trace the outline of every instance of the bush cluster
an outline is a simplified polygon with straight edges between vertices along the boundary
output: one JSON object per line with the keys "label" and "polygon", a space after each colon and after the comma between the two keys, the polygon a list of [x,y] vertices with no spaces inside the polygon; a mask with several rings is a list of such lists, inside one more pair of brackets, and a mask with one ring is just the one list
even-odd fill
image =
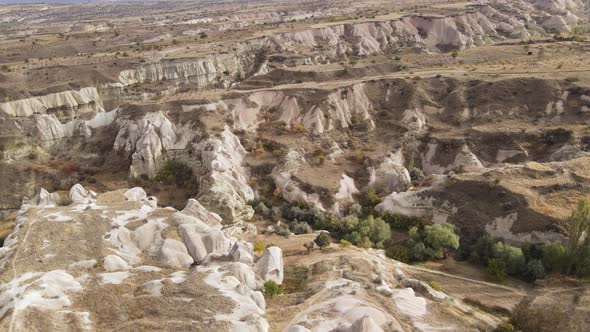
{"label": "bush cluster", "polygon": [[295,205],[286,203],[270,208],[263,202],[250,202],[254,207],[256,212],[276,222],[282,221],[281,226],[275,226],[276,233],[280,235],[301,234],[310,233],[313,229],[320,230],[327,230],[332,235],[339,239],[343,239],[358,246],[365,247],[375,247],[382,248],[385,240],[390,239],[391,233],[389,224],[381,218],[370,215],[365,218],[361,217],[357,207],[349,209],[351,214],[341,217],[331,213],[314,208],[307,207],[302,204]]}
{"label": "bush cluster", "polygon": [[408,240],[402,243],[392,244],[386,243],[386,254],[391,258],[404,262],[424,261],[430,259],[441,259],[446,257],[448,252],[459,248],[459,243],[460,237],[456,234],[454,225],[448,224],[435,224],[423,226],[421,225],[415,226],[411,226],[408,231]]}
{"label": "bush cluster", "polygon": [[521,247],[516,247],[505,243],[487,234],[477,240],[476,244],[470,245],[463,244],[462,252],[470,252],[469,259],[486,266],[486,269],[491,278],[497,281],[503,281],[507,275],[516,277],[529,282],[542,278],[549,272],[562,272],[566,258],[566,249],[560,242],[553,242],[545,245],[537,244],[526,244]]}

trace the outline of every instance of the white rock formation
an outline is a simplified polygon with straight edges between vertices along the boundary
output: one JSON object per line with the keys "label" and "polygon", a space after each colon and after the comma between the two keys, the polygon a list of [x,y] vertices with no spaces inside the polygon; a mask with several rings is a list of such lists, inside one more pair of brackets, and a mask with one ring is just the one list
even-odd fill
{"label": "white rock formation", "polygon": [[265,281],[271,280],[281,285],[284,275],[283,268],[282,251],[279,247],[273,246],[266,249],[263,254],[256,264],[255,269],[256,273],[259,277]]}
{"label": "white rock formation", "polygon": [[23,204],[28,207],[39,207],[39,208],[56,206],[61,200],[59,194],[55,193],[50,193],[42,187],[39,192],[32,198],[23,200]]}
{"label": "white rock formation", "polygon": [[99,111],[103,111],[102,106],[98,92],[95,87],[87,87],[76,91],[67,91],[8,102],[0,103],[0,111],[11,117],[27,117],[36,114],[46,114],[47,110],[58,109],[65,109],[72,113],[80,114],[90,112],[95,113]]}
{"label": "white rock formation", "polygon": [[219,138],[212,138],[195,144],[195,150],[200,151],[203,165],[209,172],[206,176],[201,178],[201,186],[198,197],[200,202],[209,209],[215,211],[224,219],[224,223],[230,223],[239,224],[253,216],[254,210],[246,203],[254,198],[254,192],[247,182],[247,171],[242,165],[246,152],[240,142],[239,138],[232,133],[227,125]]}
{"label": "white rock formation", "polygon": [[418,217],[423,217],[436,223],[445,223],[448,217],[456,213],[458,208],[452,206],[445,202],[436,206],[433,198],[422,197],[421,193],[425,190],[412,190],[414,191],[398,192],[400,193],[394,192],[384,198],[381,203],[376,206],[374,210],[381,212],[387,212],[409,216]]}
{"label": "white rock formation", "polygon": [[409,172],[403,165],[403,160],[402,151],[401,149],[393,153],[391,153],[384,157],[383,161],[376,169],[371,167],[369,170],[370,175],[369,184],[370,187],[374,187],[379,191],[388,193],[394,191],[402,191],[406,189],[411,182],[411,178]]}
{"label": "white rock formation", "polygon": [[[132,322],[138,326],[151,326],[155,323],[162,328],[174,326],[194,327],[197,321],[201,329],[205,329],[204,322],[217,329],[220,321],[229,322],[230,329],[268,332],[269,324],[263,319],[266,303],[260,290],[264,281],[255,271],[268,278],[282,282],[282,260],[280,248],[270,247],[265,257],[254,267],[252,245],[226,236],[221,230],[221,221],[218,216],[205,210],[197,201],[191,200],[181,213],[173,209],[150,206],[150,201],[141,187],[98,195],[101,206],[89,204],[87,209],[80,209],[76,206],[55,206],[53,194],[42,191],[31,204],[24,204],[17,218],[17,226],[0,249],[0,276],[4,282],[0,284],[0,329],[17,331],[36,330],[39,325],[30,319],[35,315],[41,315],[40,321],[62,330],[94,330],[101,326],[119,326],[130,322],[128,317],[106,316],[99,313],[130,305],[141,311],[141,319]],[[21,258],[23,248],[27,248],[26,254],[44,258],[33,267]],[[77,184],[71,190],[73,197],[84,200],[86,191]],[[88,303],[86,296],[107,296],[109,300]],[[188,305],[190,310],[177,314],[163,314],[171,305],[176,313]],[[190,269],[194,261],[192,255],[205,258],[196,269]],[[61,222],[54,219],[55,214],[68,216],[72,222]],[[68,255],[59,254],[65,243],[70,251]],[[28,243],[42,236],[43,244]],[[150,301],[149,310],[143,310],[145,301]],[[202,302],[203,296],[217,301]],[[208,284],[207,289],[200,286],[203,281]],[[191,310],[199,310],[197,318]],[[229,310],[230,314],[217,314]],[[75,241],[70,240],[75,233]]]}
{"label": "white rock formation", "polygon": [[177,240],[171,239],[166,239],[160,248],[158,253],[158,257],[163,265],[176,268],[188,268],[194,261],[192,257],[188,253],[187,248],[184,243]]}
{"label": "white rock formation", "polygon": [[76,184],[70,189],[68,197],[71,202],[77,204],[90,204],[95,202],[97,194],[90,190],[86,190],[81,184]]}
{"label": "white rock formation", "polygon": [[116,255],[109,255],[104,258],[103,266],[105,270],[111,272],[120,271],[124,271],[129,269],[129,266],[125,260],[124,260],[120,257]]}
{"label": "white rock formation", "polygon": [[281,194],[284,199],[289,202],[296,202],[301,201],[321,209],[324,209],[321,203],[319,194],[315,193],[307,193],[300,189],[295,181],[291,178],[292,174],[296,173],[299,168],[307,164],[306,160],[302,154],[295,150],[291,150],[285,155],[284,159],[280,165],[274,168],[271,175],[276,186],[281,190]]}
{"label": "white rock formation", "polygon": [[491,224],[486,224],[485,228],[486,232],[492,236],[503,239],[512,244],[521,245],[527,243],[547,243],[557,241],[564,243],[567,241],[565,236],[557,232],[546,231],[548,232],[533,231],[526,233],[514,233],[511,229],[513,225],[518,219],[518,213],[514,212],[502,217],[496,218]]}
{"label": "white rock formation", "polygon": [[118,80],[123,85],[131,85],[146,82],[153,82],[165,80],[173,80],[197,83],[200,86],[207,86],[216,81],[218,77],[222,77],[226,76],[225,72],[229,73],[233,75],[243,76],[245,72],[244,66],[240,58],[234,55],[217,54],[211,57],[203,59],[196,59],[192,61],[174,62],[168,62],[160,61],[155,63],[145,64],[135,69],[125,70],[120,73]]}
{"label": "white rock formation", "polygon": [[525,24],[534,25],[531,19],[527,19],[524,13],[520,20],[513,18],[514,13],[508,11],[519,9],[497,6],[508,13],[498,10],[490,4],[473,7],[474,11],[470,11],[463,14],[447,17],[406,16],[396,20],[354,23],[293,32],[289,32],[266,38],[270,44],[281,45],[282,49],[296,49],[298,45],[313,47],[322,44],[328,44],[330,56],[341,56],[347,53],[358,55],[364,55],[384,53],[388,48],[408,45],[421,47],[430,51],[435,51],[453,49],[462,49],[487,44],[494,40],[502,40],[506,38],[525,38],[537,33],[532,29],[527,29]]}
{"label": "white rock formation", "polygon": [[334,195],[335,203],[336,207],[333,207],[333,210],[338,211],[341,206],[348,205],[354,202],[354,195],[358,194],[359,190],[356,187],[353,179],[345,174],[343,174],[340,182],[340,186],[338,192]]}

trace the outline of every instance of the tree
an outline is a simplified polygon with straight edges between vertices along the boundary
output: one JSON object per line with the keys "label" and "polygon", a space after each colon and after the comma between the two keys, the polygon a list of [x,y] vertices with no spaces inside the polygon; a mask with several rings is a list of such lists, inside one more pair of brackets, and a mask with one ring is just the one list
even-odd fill
{"label": "tree", "polygon": [[390,238],[391,234],[390,227],[383,219],[379,218],[375,218],[372,216],[367,217],[367,221],[370,227],[369,236],[370,240],[374,243],[378,243]]}
{"label": "tree", "polygon": [[428,225],[424,227],[424,243],[433,250],[430,255],[437,258],[443,258],[445,254],[445,249],[457,249],[459,246],[459,237],[454,231],[454,226],[450,224],[437,224],[433,225]]}
{"label": "tree", "polygon": [[330,235],[326,232],[320,232],[316,238],[314,240],[315,244],[322,250],[323,248],[328,247],[331,243],[332,241]]}
{"label": "tree", "polygon": [[459,54],[458,53],[457,51],[453,51],[451,54],[451,55],[453,58],[457,58]]}
{"label": "tree", "polygon": [[504,261],[506,268],[506,272],[510,275],[519,275],[522,273],[526,263],[526,260],[522,251],[520,248],[508,245],[505,245],[504,250],[502,256],[502,260]]}
{"label": "tree", "polygon": [[556,241],[545,245],[543,248],[543,256],[542,261],[547,271],[563,271],[565,261],[567,256],[567,252],[565,248],[560,242]]}
{"label": "tree", "polygon": [[531,282],[540,279],[544,278],[546,273],[543,265],[541,261],[542,260],[534,259],[528,262],[526,266],[524,271],[524,275],[523,275],[526,280]]}
{"label": "tree", "polygon": [[590,201],[587,199],[583,199],[579,201],[577,206],[569,220],[568,231],[569,240],[568,247],[568,256],[569,260],[566,272],[571,273],[576,263],[582,256],[585,251],[589,246],[590,235]]}
{"label": "tree", "polygon": [[506,277],[506,267],[505,263],[501,260],[496,258],[493,258],[488,260],[488,262],[486,270],[489,276],[494,280],[498,282],[504,281]]}

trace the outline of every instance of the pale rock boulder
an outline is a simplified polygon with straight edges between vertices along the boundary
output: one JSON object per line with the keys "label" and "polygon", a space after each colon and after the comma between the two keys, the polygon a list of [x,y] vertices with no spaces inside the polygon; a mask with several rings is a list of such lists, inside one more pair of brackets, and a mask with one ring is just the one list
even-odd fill
{"label": "pale rock boulder", "polygon": [[76,204],[90,204],[96,201],[97,194],[91,190],[87,190],[80,184],[75,184],[69,191],[68,197],[70,201]]}
{"label": "pale rock boulder", "polygon": [[311,332],[311,330],[310,330],[305,327],[301,325],[291,325],[293,326],[289,326],[285,331],[286,332]]}
{"label": "pale rock boulder", "polygon": [[42,208],[43,207],[49,207],[56,206],[61,200],[59,194],[55,193],[50,193],[42,187],[39,192],[32,198],[27,200],[25,197],[24,203],[29,206],[38,207]]}
{"label": "pale rock boulder", "polygon": [[243,240],[239,240],[233,245],[229,253],[233,261],[247,264],[251,264],[254,262],[253,245],[248,242]]}
{"label": "pale rock boulder", "polygon": [[347,329],[341,331],[354,332],[383,332],[383,329],[368,315],[366,315],[356,321]]}
{"label": "pale rock boulder", "polygon": [[153,125],[149,124],[146,131],[136,143],[136,150],[132,157],[132,162],[130,168],[130,175],[135,178],[145,173],[150,178],[154,178],[162,163],[162,142]]}
{"label": "pale rock boulder", "polygon": [[231,241],[225,235],[223,231],[210,228],[203,224],[187,224],[179,225],[179,232],[191,256],[195,262],[202,262],[207,256],[212,254],[221,256],[227,254],[231,247]]}
{"label": "pale rock boulder", "polygon": [[464,145],[461,150],[456,156],[453,164],[453,168],[461,166],[469,167],[474,168],[483,168],[484,166],[474,153],[471,151],[467,145]]}
{"label": "pale rock boulder", "polygon": [[153,209],[157,208],[158,204],[158,201],[156,197],[152,196],[148,196],[145,201],[145,204],[151,208]]}
{"label": "pale rock boulder", "polygon": [[183,217],[188,216],[195,218],[199,221],[209,226],[213,226],[220,227],[222,220],[220,216],[208,210],[198,201],[196,199],[190,198],[187,202],[186,207],[179,213],[183,213]]}
{"label": "pale rock boulder", "polygon": [[139,250],[144,251],[149,250],[154,252],[154,248],[159,246],[162,244],[163,240],[161,235],[161,231],[168,227],[168,224],[155,220],[149,220],[148,222],[135,229],[131,234],[131,238]]}
{"label": "pale rock boulder", "polygon": [[[235,277],[244,285],[251,289],[257,289],[261,287],[261,283],[257,280],[256,275],[254,271],[251,266],[241,262],[234,262],[224,266],[223,270],[228,272]],[[259,307],[264,310],[264,303],[261,307],[259,301]]]}
{"label": "pale rock boulder", "polygon": [[369,167],[369,172],[370,176],[369,181],[369,186],[374,188],[379,191],[389,193],[393,191],[401,191],[406,189],[411,182],[411,178],[409,172],[403,165],[403,158],[401,149],[393,153],[387,154],[377,168]]}
{"label": "pale rock boulder", "polygon": [[140,202],[144,201],[147,197],[147,195],[144,189],[140,187],[135,187],[128,190],[124,193],[125,198],[130,201],[135,201]]}
{"label": "pale rock boulder", "polygon": [[120,257],[116,255],[109,255],[104,258],[103,266],[105,270],[109,272],[122,271],[128,270],[130,268],[128,263]]}
{"label": "pale rock boulder", "polygon": [[261,257],[256,264],[254,269],[256,273],[262,280],[267,281],[271,280],[281,285],[284,276],[283,267],[282,251],[279,247],[273,246],[266,249]]}
{"label": "pale rock boulder", "polygon": [[350,205],[355,201],[354,196],[360,192],[357,188],[355,184],[354,179],[343,173],[340,182],[340,186],[338,192],[334,196],[335,201],[333,209],[335,211],[339,211],[341,206]]}
{"label": "pale rock boulder", "polygon": [[181,242],[177,240],[171,239],[165,239],[163,243],[158,252],[158,257],[160,261],[163,265],[172,267],[177,268],[188,268],[194,261],[192,257],[188,253],[186,246]]}
{"label": "pale rock boulder", "polygon": [[423,217],[433,221],[435,223],[445,223],[450,216],[456,214],[458,209],[447,202],[441,202],[441,204],[437,204],[433,198],[423,196],[423,190],[411,190],[413,191],[399,192],[393,192],[382,200],[382,202],[375,206],[375,210],[381,212],[388,212],[407,216],[418,217]]}
{"label": "pale rock boulder", "polygon": [[117,151],[123,150],[132,155],[132,164],[130,167],[130,175],[133,177],[138,177],[145,173],[149,178],[154,178],[157,172],[165,160],[165,151],[185,149],[198,132],[191,128],[189,124],[183,126],[173,124],[166,116],[164,112],[160,111],[145,114],[142,118],[135,120],[122,120],[118,122],[119,128],[114,144],[114,150]]}
{"label": "pale rock boulder", "polygon": [[409,109],[404,111],[400,124],[405,127],[412,132],[416,132],[417,133],[421,132],[425,129],[426,123],[426,118],[422,111],[418,109]]}

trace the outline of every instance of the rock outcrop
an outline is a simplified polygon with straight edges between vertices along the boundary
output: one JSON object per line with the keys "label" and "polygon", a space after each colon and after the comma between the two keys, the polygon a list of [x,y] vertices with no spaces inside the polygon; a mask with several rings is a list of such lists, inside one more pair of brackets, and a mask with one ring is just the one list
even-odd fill
{"label": "rock outcrop", "polygon": [[89,87],[74,91],[72,90],[19,100],[2,103],[0,103],[0,111],[9,116],[14,117],[27,117],[36,114],[46,114],[50,112],[63,112],[64,117],[67,116],[72,118],[76,115],[84,113],[95,113],[99,111],[103,111],[101,102],[98,90],[94,87]]}
{"label": "rock outcrop", "polygon": [[[508,3],[504,1],[491,1],[485,4],[469,6],[469,10],[464,13],[452,16],[419,16],[409,15],[396,20],[366,22],[337,25],[301,31],[283,33],[267,38],[270,45],[277,45],[284,50],[295,50],[301,46],[310,47],[327,46],[327,54],[332,57],[338,57],[346,55],[355,55],[359,56],[384,53],[400,47],[418,47],[428,51],[439,51],[460,50],[508,39],[530,38],[539,35],[539,31],[544,32],[543,27],[552,32],[556,29],[568,29],[576,24],[577,19],[568,9],[581,8],[580,4],[567,6],[540,2],[535,2],[532,7],[527,1]],[[554,15],[539,27],[530,14],[534,9],[551,11]]]}
{"label": "rock outcrop", "polygon": [[[166,329],[196,329],[268,331],[269,326],[263,317],[265,310],[265,301],[260,290],[264,280],[283,281],[282,251],[276,247],[270,247],[256,265],[251,244],[227,236],[221,230],[221,220],[192,199],[182,211],[154,207],[143,190],[136,188],[100,194],[96,198],[79,184],[69,191],[74,204],[67,206],[56,206],[57,194],[50,194],[43,190],[19,212],[17,226],[0,250],[0,329],[18,331],[38,330],[51,325],[55,329],[96,330],[111,330],[128,323],[143,330]],[[119,310],[133,309],[141,314],[132,317],[118,314]],[[194,261],[199,266],[191,267]]]}

